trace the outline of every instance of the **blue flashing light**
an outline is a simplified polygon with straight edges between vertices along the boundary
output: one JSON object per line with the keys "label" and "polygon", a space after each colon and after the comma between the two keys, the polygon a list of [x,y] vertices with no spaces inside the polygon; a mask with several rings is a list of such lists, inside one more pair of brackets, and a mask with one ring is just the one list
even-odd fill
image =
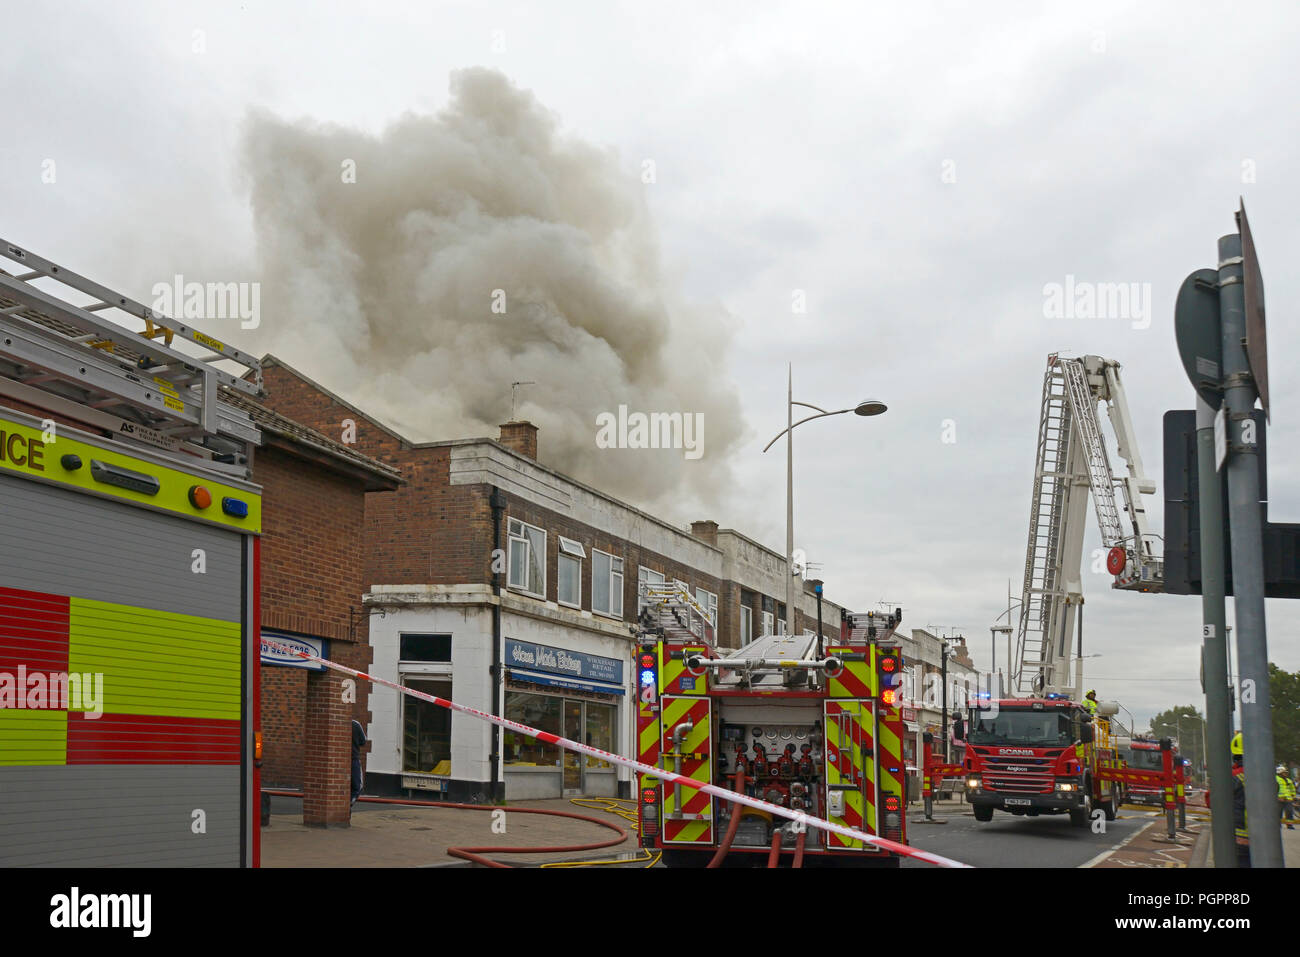
{"label": "blue flashing light", "polygon": [[238,518],[245,518],[248,514],[248,504],[242,500],[229,497],[223,497],[222,502],[222,509],[225,514]]}
{"label": "blue flashing light", "polygon": [[651,669],[643,669],[640,673],[640,683],[643,687],[647,686],[651,686],[655,684],[655,672]]}

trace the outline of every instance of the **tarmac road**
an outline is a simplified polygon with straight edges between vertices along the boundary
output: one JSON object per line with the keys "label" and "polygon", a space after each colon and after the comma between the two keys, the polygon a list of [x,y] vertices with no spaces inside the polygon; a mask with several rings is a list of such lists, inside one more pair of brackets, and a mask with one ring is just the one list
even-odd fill
{"label": "tarmac road", "polygon": [[[1105,822],[1105,833],[1093,833],[1091,829],[1072,827],[1068,815],[1017,816],[996,811],[992,821],[985,823],[976,822],[968,806],[955,804],[936,809],[934,818],[947,823],[926,823],[919,804],[909,808],[908,833],[912,845],[978,867],[1025,867],[1078,868],[1133,835],[1153,819],[1153,815],[1122,811],[1115,821]],[[931,867],[919,861],[904,860],[903,867]]]}

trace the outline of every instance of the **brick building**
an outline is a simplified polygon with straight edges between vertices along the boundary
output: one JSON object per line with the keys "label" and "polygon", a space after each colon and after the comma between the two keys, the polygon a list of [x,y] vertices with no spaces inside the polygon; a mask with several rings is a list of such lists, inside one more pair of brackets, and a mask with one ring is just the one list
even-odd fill
{"label": "brick building", "polygon": [[[363,525],[366,493],[393,491],[401,482],[396,470],[366,457],[255,402],[230,393],[225,401],[246,412],[262,431],[262,444],[252,459],[252,476],[263,488],[263,534],[261,542],[261,635],[314,652],[360,670],[370,665],[364,614],[360,614],[364,575]],[[345,694],[344,680],[337,672],[263,652],[261,674],[262,786],[303,790],[305,824],[340,825],[349,819],[351,720],[368,721],[368,687],[359,682],[355,695]]]}
{"label": "brick building", "polygon": [[[394,492],[365,497],[367,608],[375,674],[612,751],[634,754],[631,661],[640,582],[680,581],[711,614],[721,647],[735,647],[784,621],[785,558],[735,531],[704,520],[686,531],[537,462],[538,429],[526,421],[503,424],[499,437],[414,443],[271,355],[262,360],[268,405],[400,470],[405,483]],[[627,772],[526,740],[381,687],[371,691],[367,791],[436,791],[454,799],[529,798],[567,794],[626,795],[631,790]],[[817,601],[808,582],[800,595],[797,624],[813,630]],[[823,601],[824,635],[838,635],[841,606]]]}

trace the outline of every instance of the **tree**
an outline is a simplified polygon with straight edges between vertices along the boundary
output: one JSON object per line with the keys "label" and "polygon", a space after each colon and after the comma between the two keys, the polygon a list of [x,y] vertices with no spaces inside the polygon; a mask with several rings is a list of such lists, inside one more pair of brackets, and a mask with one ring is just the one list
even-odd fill
{"label": "tree", "polygon": [[1271,662],[1269,666],[1271,708],[1275,758],[1278,763],[1293,767],[1300,764],[1300,672],[1293,673],[1285,671]]}
{"label": "tree", "polygon": [[1154,716],[1151,721],[1152,735],[1158,739],[1167,738],[1175,739],[1179,748],[1179,756],[1191,760],[1190,768],[1197,769],[1201,768],[1203,750],[1202,739],[1205,727],[1201,713],[1194,705],[1184,705],[1175,707]]}

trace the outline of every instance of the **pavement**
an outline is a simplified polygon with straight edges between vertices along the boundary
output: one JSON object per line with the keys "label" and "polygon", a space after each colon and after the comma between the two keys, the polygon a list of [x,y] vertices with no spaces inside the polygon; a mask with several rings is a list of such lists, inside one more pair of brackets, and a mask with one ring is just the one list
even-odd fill
{"label": "pavement", "polygon": [[[361,800],[354,806],[350,826],[325,828],[303,826],[300,799],[276,796],[272,801],[271,825],[261,830],[261,863],[264,868],[397,867],[474,866],[447,853],[450,847],[569,847],[613,840],[619,842],[609,848],[517,854],[491,852],[484,855],[520,866],[579,859],[605,859],[639,855],[629,823],[611,812],[573,805],[568,799],[511,802],[507,807],[476,810],[446,807],[410,806]],[[560,816],[525,813],[530,810],[560,811],[601,819],[623,830],[625,837],[595,823]],[[589,799],[588,804],[599,805],[604,799]]]}
{"label": "pavement", "polygon": [[[1284,866],[1288,868],[1295,868],[1300,867],[1300,820],[1296,820],[1294,829],[1287,830],[1284,826],[1281,830]],[[1198,847],[1199,861],[1190,866],[1214,867],[1214,854],[1208,826],[1204,830],[1204,834]]]}

